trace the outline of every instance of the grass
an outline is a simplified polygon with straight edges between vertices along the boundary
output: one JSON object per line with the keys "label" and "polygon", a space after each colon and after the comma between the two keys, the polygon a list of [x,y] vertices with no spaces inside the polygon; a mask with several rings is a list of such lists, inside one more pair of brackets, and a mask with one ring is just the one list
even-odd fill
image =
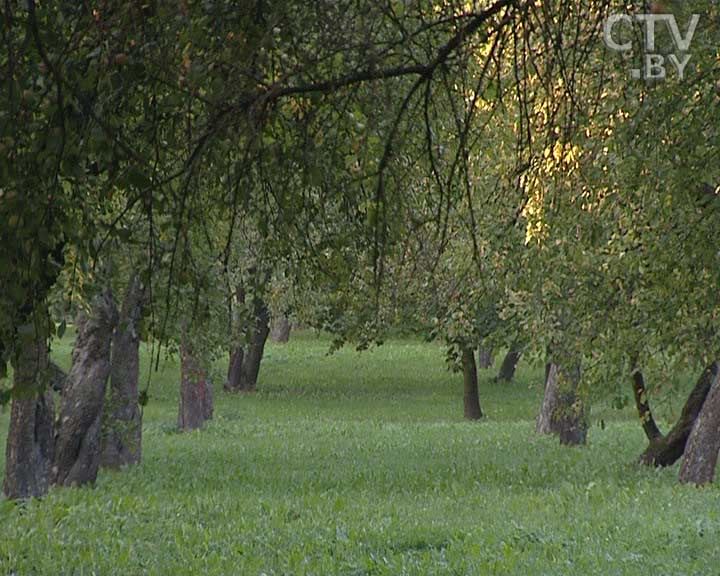
{"label": "grass", "polygon": [[[462,421],[462,378],[446,371],[441,347],[410,341],[392,341],[374,352],[359,354],[349,349],[327,358],[328,340],[296,333],[288,346],[269,345],[261,373],[260,392],[251,396],[227,396],[217,389],[215,418],[204,431],[182,434],[175,432],[178,367],[171,359],[154,375],[144,421],[143,464],[122,472],[102,472],[94,489],[57,489],[41,500],[18,504],[0,500],[0,574],[5,575],[319,575],[604,575],[703,575],[718,574],[720,525],[719,489],[678,486],[677,468],[655,471],[633,464],[646,442],[630,411],[618,412],[603,406],[594,407],[594,418],[608,419],[606,428],[592,427],[586,448],[561,448],[555,439],[534,436],[533,419],[540,400],[542,371],[521,365],[516,383],[510,386],[491,383],[491,370],[481,376],[481,399],[488,418],[477,424]],[[69,364],[68,336],[54,352],[61,363]],[[8,418],[7,411],[0,415],[3,442]]]}

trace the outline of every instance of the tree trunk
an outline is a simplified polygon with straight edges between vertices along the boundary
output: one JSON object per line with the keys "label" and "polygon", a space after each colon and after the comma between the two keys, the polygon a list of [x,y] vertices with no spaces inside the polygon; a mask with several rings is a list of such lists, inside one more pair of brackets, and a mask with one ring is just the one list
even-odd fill
{"label": "tree trunk", "polygon": [[655,440],[650,442],[647,448],[640,457],[640,462],[645,464],[664,467],[672,465],[682,456],[694,424],[702,408],[716,375],[720,369],[717,362],[712,362],[704,371],[688,398],[677,422],[670,432],[664,436],[660,436]]}
{"label": "tree trunk", "polygon": [[144,304],[145,292],[139,276],[134,274],[128,285],[122,306],[119,321],[112,340],[112,348],[110,378],[110,391],[103,417],[103,442],[101,456],[101,465],[114,468],[139,463],[141,456],[141,436],[142,432],[141,411],[138,403],[139,357],[140,331]]}
{"label": "tree trunk", "polygon": [[100,461],[100,440],[101,420],[110,366],[111,339],[118,315],[111,293],[107,292],[94,298],[89,318],[81,312],[77,321],[78,332],[72,356],[72,368],[63,389],[59,422],[56,438],[52,480],[55,484],[68,486],[73,485],[94,484]]}
{"label": "tree trunk", "polygon": [[[224,386],[225,390],[230,391],[240,391],[242,384],[242,369],[245,353],[243,345],[238,344],[230,353],[230,357],[228,371],[227,379]],[[245,300],[245,293],[244,288],[241,283],[236,289],[235,295],[239,304],[244,306]],[[240,335],[244,338],[247,326],[243,325],[235,327]]]}
{"label": "tree trunk", "polygon": [[650,408],[645,384],[643,375],[640,370],[636,370],[633,374],[633,387],[635,402],[639,418],[646,436],[651,443],[662,437],[662,434],[655,422]]}
{"label": "tree trunk", "polygon": [[250,392],[256,390],[257,380],[264,351],[264,347],[270,331],[269,326],[269,313],[267,307],[262,299],[256,297],[253,307],[254,321],[250,336],[250,344],[245,348],[239,347],[232,353],[227,383],[225,387],[228,391],[243,392]]}
{"label": "tree trunk", "polygon": [[536,433],[541,434],[555,434],[560,433],[554,415],[558,409],[559,399],[558,366],[553,363],[546,363],[546,374],[543,401],[536,422]]}
{"label": "tree trunk", "polygon": [[560,430],[559,435],[560,443],[564,445],[582,445],[586,443],[587,433],[587,421],[585,414],[584,405],[577,391],[580,380],[580,367],[579,365],[572,370],[570,374],[566,374],[560,369],[561,380],[560,393],[560,406],[561,410],[558,416]]}
{"label": "tree trunk", "polygon": [[56,392],[61,393],[68,375],[64,370],[53,361],[49,359],[48,364],[48,375],[50,387]]}
{"label": "tree trunk", "polygon": [[242,368],[244,357],[244,349],[242,346],[238,346],[231,352],[230,357],[227,380],[225,384],[225,390],[234,391],[240,390],[242,382]]}
{"label": "tree trunk", "polygon": [[577,445],[586,443],[587,427],[583,405],[577,393],[580,377],[580,371],[579,366],[568,372],[551,362],[546,368],[546,379],[544,397],[540,412],[536,424],[536,432],[540,434],[558,434],[561,444],[572,445]]}
{"label": "tree trunk", "polygon": [[711,388],[691,431],[684,453],[679,477],[680,483],[689,483],[700,485],[713,482],[715,470],[720,449],[720,371],[716,371]]}
{"label": "tree trunk", "polygon": [[35,334],[29,342],[21,346],[13,361],[14,373],[14,396],[12,401],[9,430],[6,447],[6,463],[3,490],[7,499],[17,499],[42,496],[48,491],[53,450],[53,405],[51,392],[43,390],[42,380],[48,375],[47,367],[48,361],[46,338]]}
{"label": "tree trunk", "polygon": [[471,420],[478,420],[482,418],[482,414],[479,401],[477,369],[473,350],[469,348],[463,348],[462,353],[462,360],[464,384],[464,418]]}
{"label": "tree trunk", "polygon": [[482,369],[488,369],[492,367],[493,363],[493,353],[492,349],[481,346],[478,350],[478,367]]}
{"label": "tree trunk", "polygon": [[272,329],[270,335],[271,340],[276,343],[287,343],[289,340],[291,329],[291,325],[287,316],[283,314],[273,320]]}
{"label": "tree trunk", "polygon": [[265,345],[269,334],[269,312],[264,302],[259,298],[254,301],[255,322],[250,345],[244,358],[242,372],[242,389],[248,391],[254,391],[256,387]]}
{"label": "tree trunk", "polygon": [[213,402],[211,385],[208,379],[207,372],[195,354],[192,347],[186,337],[180,345],[181,369],[181,379],[180,402],[178,421],[178,429],[183,430],[190,430],[202,428],[206,420],[211,419],[213,412]]}
{"label": "tree trunk", "polygon": [[518,350],[511,348],[506,354],[504,358],[496,380],[499,382],[509,383],[513,380],[517,364],[521,354]]}

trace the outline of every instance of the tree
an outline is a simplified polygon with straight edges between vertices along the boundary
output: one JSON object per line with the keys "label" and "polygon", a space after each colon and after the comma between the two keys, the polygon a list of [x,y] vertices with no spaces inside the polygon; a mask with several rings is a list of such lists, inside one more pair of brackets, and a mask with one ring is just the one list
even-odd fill
{"label": "tree", "polygon": [[714,377],[707,397],[694,423],[685,448],[679,476],[680,482],[684,483],[703,484],[712,482],[720,449],[720,368],[715,364]]}
{"label": "tree", "polygon": [[541,434],[557,434],[561,444],[570,445],[577,445],[586,443],[587,425],[583,404],[577,390],[580,379],[580,370],[578,366],[570,370],[563,369],[551,361],[546,371],[546,380],[543,401],[536,423],[536,431]]}
{"label": "tree", "polygon": [[466,348],[462,352],[462,360],[464,384],[464,418],[471,420],[477,420],[483,417],[479,402],[477,367],[475,361],[474,353],[472,349]]}
{"label": "tree", "polygon": [[288,316],[284,314],[280,314],[275,316],[272,322],[272,327],[270,333],[271,340],[276,343],[287,343],[289,340],[291,329],[291,325]]}
{"label": "tree", "polygon": [[637,371],[635,375],[635,387],[642,400],[640,410],[641,419],[644,423],[644,429],[648,438],[649,445],[640,457],[640,461],[648,465],[663,466],[670,466],[682,457],[695,423],[702,410],[712,386],[715,377],[719,370],[718,362],[712,362],[703,372],[697,383],[691,392],[675,425],[666,435],[662,435],[659,430],[655,431],[652,426],[647,424],[651,419],[647,398],[647,393],[644,389],[644,384],[639,381]]}
{"label": "tree", "polygon": [[[0,59],[5,74],[0,109],[12,121],[2,124],[0,166],[3,176],[0,239],[0,348],[5,359],[21,358],[20,328],[43,306],[70,255],[80,270],[92,267],[112,236],[124,244],[147,243],[150,260],[158,259],[162,298],[150,296],[163,312],[149,330],[158,340],[184,350],[188,373],[203,374],[200,358],[228,345],[180,324],[178,318],[216,322],[222,299],[212,277],[230,279],[236,226],[246,227],[267,243],[271,270],[279,261],[308,262],[305,277],[333,294],[321,315],[341,341],[353,339],[362,346],[379,339],[398,311],[398,300],[421,302],[420,323],[446,342],[455,368],[465,348],[509,343],[522,333],[530,359],[558,341],[569,355],[553,354],[560,371],[584,366],[576,391],[580,400],[603,366],[609,366],[633,344],[638,369],[660,350],[680,360],[716,357],[717,252],[701,240],[716,235],[716,169],[709,160],[718,143],[712,49],[701,57],[709,73],[697,75],[688,94],[627,85],[624,63],[608,62],[598,34],[609,4],[564,1],[536,4],[506,0],[480,5],[457,1],[441,3],[259,2],[244,12],[225,0],[180,5],[121,3],[111,9],[61,4],[38,7],[32,0],[26,6],[6,5],[2,23],[6,47]],[[147,227],[142,235],[124,225],[133,212],[143,213]],[[395,298],[392,273],[409,282],[407,297]],[[496,320],[510,323],[508,338],[500,338]],[[253,325],[265,315],[252,299]],[[11,444],[23,444],[15,435],[27,427],[11,428]],[[698,184],[709,182],[710,192],[697,196]],[[701,40],[710,49],[713,35],[705,31]],[[573,322],[557,322],[566,313]]]}
{"label": "tree", "polygon": [[62,392],[51,479],[54,484],[69,486],[73,485],[94,484],[100,463],[101,449],[101,422],[105,400],[107,379],[110,373],[111,336],[117,323],[117,310],[110,291],[94,297],[89,314],[81,313],[76,321],[77,335],[72,357],[72,367]]}
{"label": "tree", "polygon": [[37,314],[21,336],[21,343],[14,355],[13,359],[15,396],[12,401],[10,420],[10,427],[7,440],[5,474],[3,490],[6,497],[12,499],[42,496],[48,490],[53,454],[53,425],[54,413],[52,393],[46,389],[46,384],[43,379],[47,372],[47,360],[48,356],[46,336],[48,318],[42,314]]}
{"label": "tree", "polygon": [[[177,287],[180,291],[179,300],[172,311],[172,317],[168,316],[168,321],[173,331],[170,341],[171,350],[179,354],[181,367],[178,424],[179,430],[191,430],[203,427],[205,422],[212,418],[214,409],[213,391],[209,368],[227,343],[223,329],[226,325],[224,317],[226,313],[222,275],[220,263],[211,256],[212,245],[207,246],[188,238],[186,258],[192,259],[192,264],[184,267],[184,283]],[[187,236],[192,237],[192,230],[187,230]]]}
{"label": "tree", "polygon": [[482,369],[487,369],[493,366],[493,351],[488,348],[484,348],[481,346],[478,350],[478,367]]}
{"label": "tree", "polygon": [[506,353],[501,364],[496,380],[499,382],[509,383],[513,380],[517,364],[522,353],[514,347],[511,347]]}
{"label": "tree", "polygon": [[[226,390],[236,392],[240,391],[249,392],[255,390],[266,341],[270,332],[269,322],[270,320],[269,311],[261,293],[264,289],[264,274],[260,282],[255,282],[253,294],[251,300],[250,315],[248,319],[242,322],[239,336],[240,342],[236,344],[231,353],[227,380],[225,386]],[[244,289],[238,289],[238,305],[245,305],[245,294]],[[257,272],[252,272],[254,279],[258,279]]]}
{"label": "tree", "polygon": [[141,324],[147,296],[146,289],[139,273],[133,272],[126,289],[119,316],[118,324],[113,334],[110,373],[110,391],[105,404],[102,422],[102,439],[101,462],[102,466],[115,467],[139,463],[141,456],[142,432],[141,408],[139,404],[138,386],[140,365],[139,358],[139,347],[142,328]]}
{"label": "tree", "polygon": [[211,419],[213,414],[213,404],[212,389],[204,359],[199,355],[194,347],[190,335],[186,335],[180,345],[181,374],[180,393],[180,402],[178,418],[178,429],[186,431],[202,428],[207,420]]}

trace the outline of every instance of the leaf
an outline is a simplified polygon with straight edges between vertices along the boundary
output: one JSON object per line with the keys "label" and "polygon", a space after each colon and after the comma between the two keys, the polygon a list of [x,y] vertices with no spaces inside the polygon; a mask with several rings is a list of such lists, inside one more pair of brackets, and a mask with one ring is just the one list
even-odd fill
{"label": "leaf", "polygon": [[141,171],[134,167],[130,167],[124,174],[121,180],[122,184],[132,187],[138,190],[145,190],[152,187],[152,181]]}
{"label": "leaf", "polygon": [[66,330],[66,320],[63,320],[59,325],[57,329],[57,334],[58,338],[62,338]]}

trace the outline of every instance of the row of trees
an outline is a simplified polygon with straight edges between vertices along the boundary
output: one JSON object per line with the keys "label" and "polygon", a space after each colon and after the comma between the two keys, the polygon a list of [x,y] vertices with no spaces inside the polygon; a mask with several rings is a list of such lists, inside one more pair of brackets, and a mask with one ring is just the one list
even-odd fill
{"label": "row of trees", "polygon": [[[718,209],[717,121],[719,63],[712,30],[719,10],[712,1],[672,6],[680,22],[694,10],[707,21],[692,37],[694,71],[686,70],[685,81],[649,84],[628,79],[628,58],[606,51],[601,34],[608,15],[618,11],[642,12],[649,7],[592,0],[461,2],[257,2],[240,11],[233,1],[46,5],[31,1],[3,6],[2,97],[0,216],[0,353],[14,368],[5,491],[11,497],[42,494],[50,482],[65,484],[93,478],[99,462],[87,454],[109,454],[123,464],[139,458],[139,408],[137,346],[142,336],[179,354],[182,366],[180,427],[197,427],[212,414],[212,393],[206,366],[230,350],[227,389],[253,389],[269,329],[268,303],[361,348],[381,341],[389,326],[400,322],[447,344],[449,364],[464,372],[467,417],[480,417],[474,350],[509,348],[508,370],[521,354],[547,364],[545,394],[537,431],[556,433],[565,444],[586,441],[588,400],[594,395],[633,393],[650,446],[643,460],[665,466],[686,453],[682,479],[700,483],[712,478],[716,460],[718,270]],[[705,369],[676,427],[664,437],[652,422],[645,379],[688,364]],[[48,345],[69,311],[85,311],[56,426],[49,392]],[[125,295],[118,315],[111,293]],[[102,413],[115,423],[102,434]]]}

